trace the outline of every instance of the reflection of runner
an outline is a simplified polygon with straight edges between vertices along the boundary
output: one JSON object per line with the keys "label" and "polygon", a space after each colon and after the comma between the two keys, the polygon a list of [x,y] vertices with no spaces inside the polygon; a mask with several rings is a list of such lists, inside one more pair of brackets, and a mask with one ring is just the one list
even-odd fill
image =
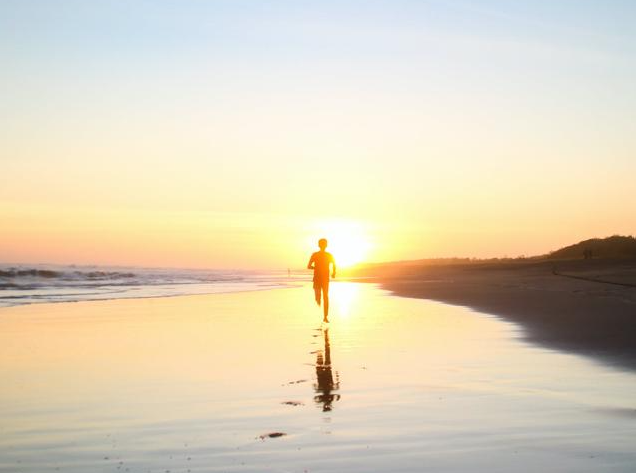
{"label": "reflection of runner", "polygon": [[315,402],[322,405],[323,412],[332,411],[332,403],[340,399],[340,395],[332,392],[339,389],[339,380],[337,371],[336,373],[336,381],[334,381],[331,364],[329,336],[328,330],[323,330],[324,340],[324,353],[318,350],[316,362],[316,372],[317,382],[314,387],[317,394],[314,398]]}
{"label": "reflection of runner", "polygon": [[336,264],[332,255],[325,251],[327,244],[327,239],[321,238],[318,243],[320,251],[313,253],[306,268],[314,270],[313,282],[313,286],[315,293],[315,298],[318,305],[321,305],[321,293],[322,293],[324,317],[322,321],[328,322],[329,299],[328,295],[329,287],[329,280],[330,264],[333,264],[332,278],[336,278]]}

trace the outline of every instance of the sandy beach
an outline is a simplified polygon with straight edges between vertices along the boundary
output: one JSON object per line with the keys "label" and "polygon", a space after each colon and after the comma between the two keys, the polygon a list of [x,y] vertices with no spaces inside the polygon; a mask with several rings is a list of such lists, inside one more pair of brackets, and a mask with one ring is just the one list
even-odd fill
{"label": "sandy beach", "polygon": [[380,281],[384,287],[401,296],[430,299],[472,308],[478,311],[497,315],[524,327],[524,335],[527,340],[544,346],[576,353],[631,369],[636,369],[636,260],[573,260],[561,261],[482,263],[429,266],[387,264],[364,272],[373,281]]}
{"label": "sandy beach", "polygon": [[332,322],[327,330],[319,324],[320,315],[308,286],[257,292],[89,302],[27,305],[0,310],[0,418],[0,472],[216,472],[423,471],[554,472],[630,472],[636,461],[633,445],[636,434],[636,374],[575,355],[549,350],[527,343],[519,326],[469,309],[428,300],[396,297],[374,285],[338,282],[332,284]]}

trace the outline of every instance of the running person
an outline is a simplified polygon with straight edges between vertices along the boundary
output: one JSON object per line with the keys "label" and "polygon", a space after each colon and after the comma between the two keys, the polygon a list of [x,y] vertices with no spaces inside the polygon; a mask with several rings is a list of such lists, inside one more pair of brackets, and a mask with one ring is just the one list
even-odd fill
{"label": "running person", "polygon": [[313,286],[315,293],[316,304],[321,305],[321,293],[322,293],[324,317],[323,321],[328,323],[329,298],[328,294],[329,290],[330,272],[330,264],[334,265],[331,275],[332,279],[336,277],[336,264],[332,255],[325,251],[327,244],[327,239],[321,238],[318,243],[320,250],[312,254],[306,268],[314,270],[313,282]]}

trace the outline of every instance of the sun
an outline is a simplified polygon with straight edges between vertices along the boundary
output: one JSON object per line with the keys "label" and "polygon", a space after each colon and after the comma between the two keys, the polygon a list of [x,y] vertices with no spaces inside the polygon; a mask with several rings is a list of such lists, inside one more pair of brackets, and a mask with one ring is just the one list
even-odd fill
{"label": "sun", "polygon": [[372,245],[364,226],[360,222],[338,220],[334,221],[321,222],[315,226],[315,236],[312,245],[316,245],[317,238],[325,237],[328,241],[328,246],[327,251],[333,254],[338,267],[349,267],[364,261],[367,257]]}

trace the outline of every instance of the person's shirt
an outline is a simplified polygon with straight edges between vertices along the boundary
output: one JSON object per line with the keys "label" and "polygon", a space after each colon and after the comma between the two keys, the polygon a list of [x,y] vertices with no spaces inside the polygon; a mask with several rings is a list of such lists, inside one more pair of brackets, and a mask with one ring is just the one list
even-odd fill
{"label": "person's shirt", "polygon": [[327,252],[319,251],[312,254],[310,261],[314,263],[314,279],[324,280],[323,279],[329,280],[330,265],[331,263],[335,264],[333,256]]}

